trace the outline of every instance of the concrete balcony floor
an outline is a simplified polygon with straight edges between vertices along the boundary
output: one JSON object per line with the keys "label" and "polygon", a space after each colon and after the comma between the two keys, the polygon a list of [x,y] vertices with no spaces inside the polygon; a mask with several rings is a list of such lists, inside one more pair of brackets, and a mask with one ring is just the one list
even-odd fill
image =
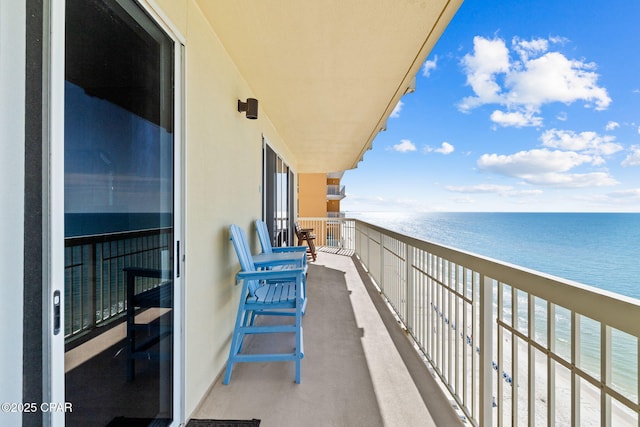
{"label": "concrete balcony floor", "polygon": [[[355,258],[327,252],[319,252],[316,262],[310,264],[308,276],[308,308],[303,320],[304,338],[304,354],[301,384],[294,384],[294,362],[235,364],[230,385],[222,385],[220,377],[192,416],[198,419],[261,419],[261,427],[318,426],[459,426],[464,424],[403,332]],[[247,337],[248,352],[276,346],[286,351],[293,346],[293,338],[282,333],[265,341],[262,336]]]}

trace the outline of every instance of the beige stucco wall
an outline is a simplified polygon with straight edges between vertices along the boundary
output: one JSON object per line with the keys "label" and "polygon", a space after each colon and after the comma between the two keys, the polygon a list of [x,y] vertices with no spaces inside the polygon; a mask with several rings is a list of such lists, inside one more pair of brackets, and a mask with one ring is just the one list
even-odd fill
{"label": "beige stucco wall", "polygon": [[247,120],[243,114],[237,112],[237,100],[256,96],[235,66],[225,49],[193,0],[157,0],[163,15],[181,34],[185,41],[185,115],[184,167],[185,233],[183,245],[185,249],[186,261],[183,284],[185,299],[185,413],[188,418],[225,365],[239,297],[234,275],[240,269],[228,235],[228,226],[233,223],[241,225],[255,244],[253,221],[261,217],[262,151],[262,135],[296,172],[296,160],[269,120],[267,106],[260,102],[259,120]]}

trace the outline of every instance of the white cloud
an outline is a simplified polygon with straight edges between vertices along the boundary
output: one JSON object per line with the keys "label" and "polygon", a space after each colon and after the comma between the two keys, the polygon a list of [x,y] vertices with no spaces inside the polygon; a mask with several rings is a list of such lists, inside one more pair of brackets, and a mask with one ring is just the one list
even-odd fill
{"label": "white cloud", "polygon": [[550,38],[549,36],[549,41],[555,44],[559,44],[563,45],[569,42],[570,41],[568,38],[559,36],[551,36]]}
{"label": "white cloud", "polygon": [[470,197],[456,197],[450,200],[456,204],[462,205],[475,204],[476,202],[476,200]]}
{"label": "white cloud", "polygon": [[465,193],[500,193],[513,190],[513,186],[508,186],[489,184],[477,184],[479,185],[463,186],[446,186],[445,189],[452,192]]}
{"label": "white cloud", "polygon": [[510,155],[486,154],[482,155],[478,161],[478,165],[480,169],[509,176],[519,177],[523,175],[538,174],[553,172],[565,172],[579,165],[592,162],[593,158],[587,155],[582,155],[574,152],[554,151],[543,149],[535,149],[528,151],[523,151]]}
{"label": "white cloud", "polygon": [[530,196],[543,194],[543,191],[539,189],[531,189],[529,190],[514,190],[506,194],[507,196],[514,197]]}
{"label": "white cloud", "polygon": [[577,174],[567,172],[576,167],[585,164],[600,164],[601,159],[597,156],[586,155],[571,151],[549,150],[545,148],[523,151],[510,155],[485,154],[480,157],[477,163],[480,170],[521,179],[528,184],[563,187],[582,187],[614,185],[618,182],[606,172],[597,172]]}
{"label": "white cloud", "polygon": [[[458,106],[461,111],[468,112],[472,109],[485,104],[497,104],[506,107],[506,111],[492,113],[492,120],[503,126],[540,126],[541,118],[537,117],[542,106],[549,103],[560,102],[567,104],[582,100],[586,106],[601,110],[606,109],[611,102],[606,89],[597,85],[599,75],[594,72],[595,65],[584,61],[572,60],[560,53],[548,51],[549,41],[557,42],[561,39],[537,39],[526,41],[514,38],[511,46],[518,59],[512,59],[508,48],[502,39],[487,39],[477,36],[474,40],[474,49],[472,54],[465,55],[462,60],[462,65],[467,76],[467,83],[472,89],[475,95],[463,99]],[[526,118],[535,119],[527,121]]]}
{"label": "white cloud", "polygon": [[455,149],[454,146],[450,144],[447,142],[443,142],[440,148],[439,148],[434,151],[445,155],[451,154]]}
{"label": "white cloud", "polygon": [[620,183],[605,172],[596,172],[581,174],[566,174],[552,172],[554,173],[548,173],[533,175],[522,175],[521,178],[529,184],[571,188],[583,188],[590,187],[611,186]]}
{"label": "white cloud", "polygon": [[505,85],[510,89],[507,95],[508,104],[529,106],[531,108],[538,108],[543,104],[557,102],[568,104],[581,100],[595,103],[596,110],[602,110],[607,108],[611,101],[606,90],[596,85],[598,74],[592,71],[595,65],[575,60],[570,60],[560,53],[556,52],[549,52],[540,57],[525,61],[521,70],[510,73],[506,76]]}
{"label": "white cloud", "polygon": [[498,39],[490,40],[477,36],[474,39],[474,53],[465,55],[462,60],[462,64],[467,75],[467,84],[472,88],[477,97],[468,97],[464,99],[459,106],[462,111],[467,111],[483,104],[492,103],[502,103],[501,87],[496,81],[496,75],[500,73],[509,73],[509,52],[503,40]]}
{"label": "white cloud", "polygon": [[431,72],[437,68],[437,63],[438,59],[437,55],[435,55],[433,60],[428,60],[424,63],[422,72],[423,76],[428,77],[430,76]]}
{"label": "white cloud", "polygon": [[390,198],[377,195],[363,195],[348,193],[344,203],[343,209],[354,212],[365,212],[372,214],[393,211],[396,218],[398,212],[416,212],[431,211],[435,208],[428,202],[420,200],[405,198]]}
{"label": "white cloud", "polygon": [[496,110],[491,114],[490,119],[501,126],[506,127],[512,126],[516,128],[534,126],[541,126],[543,121],[542,117],[533,115],[535,114],[531,111],[515,112],[505,112],[498,110]]}
{"label": "white cloud", "polygon": [[632,166],[640,166],[640,145],[634,145],[630,147],[630,154],[628,154],[626,158],[622,161],[621,165],[625,167]]}
{"label": "white cloud", "polygon": [[632,200],[640,203],[640,189],[629,189],[627,190],[622,190],[614,192],[608,193],[609,200],[610,199],[623,200],[621,199]]}
{"label": "white cloud", "polygon": [[541,139],[543,146],[547,147],[573,151],[579,151],[585,154],[591,154],[597,156],[606,155],[610,155],[623,150],[623,146],[615,142],[615,136],[605,135],[598,135],[597,133],[589,131],[578,133],[568,130],[561,130],[551,129],[542,134]]}
{"label": "white cloud", "polygon": [[621,125],[617,122],[613,121],[609,121],[605,127],[605,130],[610,131],[615,129],[619,127]]}
{"label": "white cloud", "polygon": [[400,99],[389,116],[392,118],[396,118],[400,117],[400,112],[404,104],[403,103]]}
{"label": "white cloud", "polygon": [[430,146],[426,146],[423,148],[423,152],[426,153],[434,152],[446,155],[450,154],[455,151],[455,147],[449,143],[447,142],[443,142],[439,148],[434,148]]}
{"label": "white cloud", "polygon": [[631,189],[615,191],[610,193],[585,196],[576,196],[577,199],[584,200],[593,203],[601,204],[608,208],[614,205],[623,206],[625,205],[640,204],[640,188],[635,189]]}
{"label": "white cloud", "polygon": [[403,152],[409,152],[416,151],[417,149],[414,143],[413,144],[410,140],[404,139],[402,140],[401,140],[399,144],[395,144],[390,148],[394,151],[405,153]]}
{"label": "white cloud", "polygon": [[523,60],[527,60],[531,56],[539,55],[547,51],[549,46],[549,41],[545,39],[536,39],[528,41],[519,39],[517,36],[512,39],[512,43],[514,50]]}
{"label": "white cloud", "polygon": [[464,186],[446,186],[445,189],[452,192],[470,194],[496,194],[507,197],[521,197],[538,195],[543,193],[543,191],[538,189],[532,189],[518,190],[511,186],[498,185],[492,184],[478,184],[480,185]]}

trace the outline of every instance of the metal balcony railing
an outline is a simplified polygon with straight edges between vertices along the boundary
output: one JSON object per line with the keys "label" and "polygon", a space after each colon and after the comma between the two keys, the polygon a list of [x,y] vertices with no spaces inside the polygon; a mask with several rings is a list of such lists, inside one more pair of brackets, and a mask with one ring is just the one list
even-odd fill
{"label": "metal balcony railing", "polygon": [[299,218],[298,222],[301,228],[313,229],[312,234],[316,236],[315,243],[316,246],[323,246],[341,249],[355,250],[355,220],[338,217],[333,218],[325,217],[318,217],[316,218]]}
{"label": "metal balcony railing", "polygon": [[328,185],[327,186],[327,195],[330,196],[336,196],[345,197],[345,186],[343,185],[334,185],[330,184]]}
{"label": "metal balcony railing", "polygon": [[417,346],[472,425],[481,426],[507,425],[640,426],[640,301],[559,278],[396,233],[358,220],[343,219],[299,218],[302,227],[313,228],[318,237],[318,244],[356,250],[356,254]]}
{"label": "metal balcony railing", "polygon": [[[155,269],[161,269],[172,244],[172,228],[165,228],[69,238],[65,239],[65,338],[68,342],[98,326],[103,325],[126,314],[126,282],[125,267],[133,267]],[[158,285],[159,280],[150,278],[137,278],[135,293],[144,291]]]}

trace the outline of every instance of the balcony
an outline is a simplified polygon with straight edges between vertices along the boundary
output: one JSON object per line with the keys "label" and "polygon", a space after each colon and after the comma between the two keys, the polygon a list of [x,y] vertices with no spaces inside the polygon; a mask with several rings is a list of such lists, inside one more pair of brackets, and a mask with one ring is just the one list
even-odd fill
{"label": "balcony", "polygon": [[327,212],[327,218],[345,218],[346,216],[344,212]]}
{"label": "balcony", "polygon": [[[640,301],[407,236],[359,221],[341,218],[298,218],[301,228],[313,228],[321,252],[309,271],[309,306],[304,320],[305,338],[302,384],[294,384],[292,363],[240,364],[235,367],[230,386],[216,383],[192,417],[197,418],[261,418],[264,425],[459,425],[461,419],[474,426],[531,425],[640,426]],[[67,342],[86,339],[97,326],[116,324],[124,315],[124,275],[118,272],[131,256],[148,268],[160,268],[170,229],[104,237],[67,240],[67,275],[72,317],[65,320]],[[101,286],[93,290],[81,287],[85,277],[101,277]],[[140,292],[157,284],[140,281]],[[267,345],[256,337],[249,347]],[[269,345],[288,345],[284,336],[281,343],[271,341]]]}
{"label": "balcony", "polygon": [[[451,413],[453,407],[462,412],[464,420],[474,426],[521,425],[639,426],[640,420],[639,389],[640,301],[526,269],[401,235],[357,220],[298,219],[302,227],[314,227],[320,236],[333,235],[325,243],[341,243],[323,250],[357,255],[353,258],[322,252],[309,273],[310,307],[305,320],[305,354],[302,385],[293,385],[293,366],[283,365],[273,369],[258,365],[239,365],[229,386],[216,384],[195,417],[261,417],[266,425],[302,425],[318,419],[318,425],[429,425],[395,417],[412,417],[415,410],[437,425],[460,422]],[[412,357],[405,354],[408,340],[400,339],[404,330],[417,350]],[[430,377],[436,376],[450,397],[444,397]],[[383,330],[373,305],[387,326],[384,338],[376,336]],[[427,363],[416,363],[417,354]]]}
{"label": "balcony", "polygon": [[345,190],[345,186],[343,185],[333,185],[329,184],[328,186],[327,184],[327,199],[330,200],[341,200],[345,198],[346,196]]}

